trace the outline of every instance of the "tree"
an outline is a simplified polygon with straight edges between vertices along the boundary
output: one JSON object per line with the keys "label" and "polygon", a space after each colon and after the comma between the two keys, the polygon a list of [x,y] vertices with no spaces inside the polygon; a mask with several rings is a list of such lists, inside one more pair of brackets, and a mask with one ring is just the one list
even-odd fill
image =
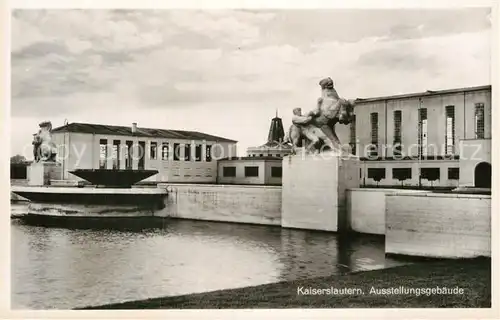
{"label": "tree", "polygon": [[440,179],[440,169],[438,168],[421,168],[421,172],[422,178],[426,179],[431,182],[431,188],[433,188],[433,182]]}
{"label": "tree", "polygon": [[403,182],[408,179],[411,178],[411,168],[394,168],[393,171],[393,178],[397,179],[397,180],[401,181],[401,185],[403,188]]}
{"label": "tree", "polygon": [[379,182],[383,179],[385,179],[385,168],[369,168],[368,171],[368,177],[373,179],[377,184],[377,188],[379,186]]}
{"label": "tree", "polygon": [[13,164],[20,164],[26,162],[26,158],[23,156],[18,154],[16,155],[11,157],[10,159],[10,163]]}

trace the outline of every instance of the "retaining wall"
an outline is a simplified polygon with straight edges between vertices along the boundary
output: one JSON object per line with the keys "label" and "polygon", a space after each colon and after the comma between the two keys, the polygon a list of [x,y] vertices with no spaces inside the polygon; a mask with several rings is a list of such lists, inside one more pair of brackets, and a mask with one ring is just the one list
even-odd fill
{"label": "retaining wall", "polygon": [[349,221],[350,229],[356,232],[362,233],[384,235],[386,231],[386,217],[386,195],[396,193],[416,193],[429,192],[422,190],[385,189],[383,188],[352,188],[347,191],[348,221]]}
{"label": "retaining wall", "polygon": [[202,220],[245,223],[272,225],[281,225],[281,186],[257,186],[235,185],[211,185],[195,184],[161,185],[168,188],[169,192],[166,202],[166,208],[157,215],[179,218]]}
{"label": "retaining wall", "polygon": [[385,247],[386,253],[418,256],[448,258],[466,258],[480,256],[491,256],[491,196],[484,195],[427,193],[413,194],[394,193],[386,195],[386,230]]}

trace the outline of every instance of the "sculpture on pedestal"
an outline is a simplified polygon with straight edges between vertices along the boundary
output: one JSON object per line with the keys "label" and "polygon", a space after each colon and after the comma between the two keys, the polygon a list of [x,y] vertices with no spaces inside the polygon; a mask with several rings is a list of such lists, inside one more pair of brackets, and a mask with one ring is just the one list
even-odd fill
{"label": "sculpture on pedestal", "polygon": [[50,121],[45,121],[39,124],[40,129],[37,133],[33,135],[33,146],[34,162],[55,162],[56,160],[57,148],[54,142],[52,141],[51,136],[52,125]]}
{"label": "sculpture on pedestal", "polygon": [[353,113],[355,104],[354,100],[348,100],[340,97],[334,88],[334,84],[332,78],[325,78],[319,82],[322,92],[322,96],[318,99],[316,107],[303,116],[301,108],[295,108],[293,112],[292,125],[289,130],[287,140],[292,144],[294,151],[304,143],[307,152],[319,152],[322,143],[333,150],[341,151],[340,141],[335,132],[335,125],[338,123],[346,125],[350,123],[353,119]]}

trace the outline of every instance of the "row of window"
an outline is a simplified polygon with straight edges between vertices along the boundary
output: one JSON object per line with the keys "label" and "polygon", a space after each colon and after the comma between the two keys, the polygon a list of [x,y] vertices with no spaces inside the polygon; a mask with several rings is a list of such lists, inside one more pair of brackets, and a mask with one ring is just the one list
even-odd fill
{"label": "row of window", "polygon": [[[174,143],[173,146],[173,157],[172,157],[174,161],[180,161],[181,159],[180,152],[181,148],[184,148],[184,156],[182,160],[187,161],[191,161],[192,152],[191,154],[192,144],[184,144],[183,146],[179,143]],[[161,146],[161,160],[169,160],[170,152],[170,146],[168,142],[164,142]],[[157,153],[158,147],[156,142],[150,142],[150,160],[156,160],[158,156]],[[195,151],[194,158],[195,161],[202,161],[202,145],[199,144],[194,146]],[[211,149],[211,145],[206,145],[205,161],[210,162],[212,159]]]}
{"label": "row of window", "polygon": [[[455,107],[451,105],[445,107],[446,122],[445,141],[445,150],[447,155],[453,154],[455,143]],[[418,142],[419,146],[418,153],[419,156],[426,155],[427,137],[427,108],[420,108],[418,116]],[[369,151],[370,157],[378,157],[379,120],[378,113],[374,112],[370,114],[371,134],[371,145]],[[394,153],[397,157],[401,153],[402,133],[402,110],[395,110],[393,115],[394,127]],[[484,139],[484,124],[485,120],[484,109],[484,103],[475,103],[475,135],[476,139]],[[356,123],[355,118],[350,127],[350,143],[352,151],[355,155],[356,149]]]}
{"label": "row of window", "polygon": [[[244,169],[244,173],[245,177],[258,177],[259,175],[259,167],[257,166],[245,166]],[[236,177],[236,167],[234,166],[224,166],[223,169],[223,177]],[[282,177],[282,167],[271,167],[271,177],[275,177],[279,178]]]}
{"label": "row of window", "polygon": [[[111,148],[112,169],[120,169],[120,160],[125,159],[125,169],[132,169],[132,160],[136,155],[138,158],[138,169],[144,169],[144,162],[146,146],[145,141],[139,141],[137,145],[133,145],[133,141],[126,141],[125,144],[126,147],[122,149],[121,140],[113,140]],[[191,144],[184,144],[183,146],[179,143],[174,143],[172,158],[175,161],[191,161]],[[102,169],[107,169],[108,149],[108,139],[100,139],[99,143],[100,147],[99,167]],[[168,142],[164,142],[161,146],[161,160],[170,160],[170,146]],[[156,160],[158,157],[158,146],[157,142],[150,142],[149,154],[150,160]],[[202,161],[202,145],[195,145],[195,150],[194,161]],[[205,161],[209,162],[212,161],[212,145],[205,145]],[[181,160],[180,149],[184,147],[184,156]]]}
{"label": "row of window", "polygon": [[[440,168],[420,168],[420,174],[422,178],[431,181],[440,180]],[[393,168],[392,173],[393,179],[402,181],[412,178],[412,168]],[[367,177],[376,180],[374,181],[379,181],[386,178],[386,168],[368,168]],[[448,168],[448,180],[459,180],[459,168],[455,167],[451,168]]]}
{"label": "row of window", "polygon": [[[120,157],[121,144],[121,140],[113,140],[112,149],[111,147],[112,157],[112,169],[120,169],[120,160],[125,158],[125,169],[132,169],[133,143],[133,141],[126,141],[126,148],[124,148],[122,153],[124,157]],[[101,169],[107,169],[108,149],[107,139],[100,139],[99,144],[100,148],[99,167]],[[138,169],[144,169],[144,158],[140,156],[138,163]],[[143,142],[140,144],[144,147],[145,144]]]}
{"label": "row of window", "polygon": [[[272,155],[274,154],[266,154],[268,155],[263,154],[259,154],[258,157],[270,156],[271,157],[273,156],[278,157],[282,157],[282,155],[278,154]],[[250,157],[257,157],[257,154],[251,154]]]}

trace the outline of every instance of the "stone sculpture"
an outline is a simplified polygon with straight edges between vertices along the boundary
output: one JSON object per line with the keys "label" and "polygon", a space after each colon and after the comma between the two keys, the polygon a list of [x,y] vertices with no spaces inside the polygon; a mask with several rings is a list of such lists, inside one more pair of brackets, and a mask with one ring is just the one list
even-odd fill
{"label": "stone sculpture", "polygon": [[45,121],[39,124],[40,129],[37,133],[33,135],[33,146],[34,162],[55,162],[56,160],[57,148],[54,142],[52,141],[51,136],[52,125],[50,121]]}
{"label": "stone sculpture", "polygon": [[354,100],[347,100],[340,97],[334,87],[333,79],[329,78],[325,78],[318,83],[321,87],[322,95],[318,100],[315,108],[303,116],[301,108],[295,108],[293,112],[292,124],[289,130],[287,140],[292,144],[294,152],[299,147],[304,146],[307,152],[319,152],[322,143],[327,146],[332,150],[341,151],[341,144],[335,132],[335,124],[340,123],[346,125],[350,123],[353,119],[353,113],[355,104]]}

